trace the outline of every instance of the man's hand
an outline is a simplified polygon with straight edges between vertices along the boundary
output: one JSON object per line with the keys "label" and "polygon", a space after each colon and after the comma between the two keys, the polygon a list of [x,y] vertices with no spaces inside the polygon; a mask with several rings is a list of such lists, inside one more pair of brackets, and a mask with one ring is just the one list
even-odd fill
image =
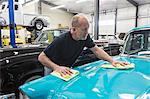
{"label": "man's hand", "polygon": [[114,61],[111,63],[115,68],[117,65],[126,66],[124,65],[128,65],[130,64],[126,62]]}
{"label": "man's hand", "polygon": [[60,73],[60,74],[63,78],[63,74],[64,75],[70,74],[69,75],[73,74],[70,70],[70,68],[62,66],[59,66],[57,67],[53,70],[59,73]]}

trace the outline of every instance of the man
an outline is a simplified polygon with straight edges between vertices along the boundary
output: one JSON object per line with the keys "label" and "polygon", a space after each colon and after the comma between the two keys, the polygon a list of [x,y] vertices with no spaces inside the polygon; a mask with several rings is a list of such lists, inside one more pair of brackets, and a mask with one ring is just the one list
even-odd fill
{"label": "man", "polygon": [[71,74],[70,68],[78,57],[82,51],[84,47],[88,47],[99,59],[101,59],[105,60],[109,62],[113,65],[119,64],[123,65],[126,64],[126,63],[114,61],[111,56],[110,56],[103,50],[96,45],[90,37],[88,33],[89,25],[89,23],[85,16],[81,14],[79,14],[72,17],[70,32],[63,34],[54,40],[43,52],[39,55],[38,60],[45,66],[64,75],[67,74]]}

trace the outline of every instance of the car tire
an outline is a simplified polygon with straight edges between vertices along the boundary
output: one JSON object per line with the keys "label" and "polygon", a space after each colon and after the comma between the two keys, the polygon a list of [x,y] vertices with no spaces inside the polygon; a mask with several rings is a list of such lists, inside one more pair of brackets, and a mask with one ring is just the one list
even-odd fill
{"label": "car tire", "polygon": [[41,31],[44,27],[44,23],[40,20],[36,20],[34,26],[36,30]]}
{"label": "car tire", "polygon": [[[27,79],[26,80],[24,83],[24,84],[31,81],[42,77],[41,75],[35,75]],[[21,94],[23,93],[19,91],[19,99],[31,99],[26,96],[27,95]]]}

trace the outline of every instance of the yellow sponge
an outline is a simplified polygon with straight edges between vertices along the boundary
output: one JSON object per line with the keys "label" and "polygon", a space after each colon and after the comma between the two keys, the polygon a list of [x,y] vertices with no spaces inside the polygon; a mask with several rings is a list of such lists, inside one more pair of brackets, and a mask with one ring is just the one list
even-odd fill
{"label": "yellow sponge", "polygon": [[51,75],[55,76],[66,81],[68,81],[79,74],[79,71],[71,69],[70,71],[74,74],[68,75],[70,74],[68,74],[61,76],[61,74],[55,71],[52,72]]}
{"label": "yellow sponge", "polygon": [[102,68],[113,69],[130,69],[135,67],[136,66],[132,63],[127,65],[121,66],[123,65],[118,64],[115,66],[114,66],[110,64],[105,64],[101,65]]}

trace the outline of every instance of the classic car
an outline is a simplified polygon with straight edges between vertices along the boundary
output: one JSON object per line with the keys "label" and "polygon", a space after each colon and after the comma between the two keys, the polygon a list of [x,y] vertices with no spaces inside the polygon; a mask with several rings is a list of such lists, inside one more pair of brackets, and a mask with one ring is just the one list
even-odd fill
{"label": "classic car", "polygon": [[[44,76],[44,69],[41,63],[39,62],[38,62],[37,58],[40,52],[44,50],[52,41],[60,35],[69,30],[67,29],[46,29],[41,33],[35,41],[34,44],[28,44],[17,46],[19,48],[0,48],[0,99],[3,98],[17,97],[15,98],[17,99],[21,99],[22,95],[20,93],[18,89],[19,86],[27,82]],[[98,60],[94,55],[89,49],[85,49],[77,60],[74,65],[77,66],[79,66],[88,63]],[[104,47],[104,50],[111,55],[118,55],[119,53],[119,45],[112,45],[108,47]]]}
{"label": "classic car", "polygon": [[121,55],[113,57],[114,59],[119,61],[123,61],[134,64],[135,67],[131,69],[108,69],[100,67],[104,64],[108,64],[108,62],[101,60],[100,60],[93,62],[78,67],[72,68],[79,71],[79,75],[68,81],[67,82],[52,75],[51,74],[47,76],[41,78],[27,83],[23,85],[19,88],[23,95],[31,99],[150,99],[150,26],[143,26],[145,27],[140,27],[132,29],[127,35]]}

